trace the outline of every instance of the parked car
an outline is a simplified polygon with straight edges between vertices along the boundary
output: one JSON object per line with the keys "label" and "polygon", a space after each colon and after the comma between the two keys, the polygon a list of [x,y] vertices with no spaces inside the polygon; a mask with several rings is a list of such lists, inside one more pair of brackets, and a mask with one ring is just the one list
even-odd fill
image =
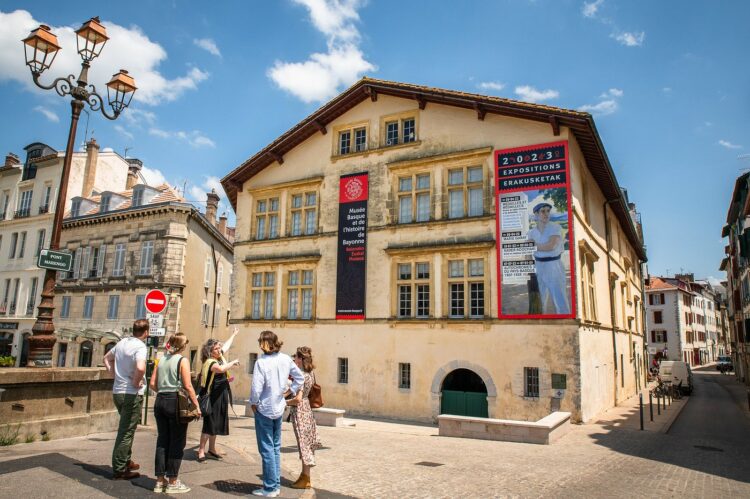
{"label": "parked car", "polygon": [[689,364],[682,361],[662,361],[659,368],[659,377],[665,382],[670,383],[674,386],[681,386],[682,393],[688,395],[692,393],[693,387],[693,375]]}
{"label": "parked car", "polygon": [[725,372],[729,372],[733,371],[733,364],[732,360],[730,356],[719,356],[717,361],[716,368],[719,371],[723,373]]}

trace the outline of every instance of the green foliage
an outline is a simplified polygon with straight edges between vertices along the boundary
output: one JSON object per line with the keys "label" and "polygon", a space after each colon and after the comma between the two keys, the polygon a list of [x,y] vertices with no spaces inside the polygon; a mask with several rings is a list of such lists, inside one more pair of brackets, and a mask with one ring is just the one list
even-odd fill
{"label": "green foliage", "polygon": [[14,367],[15,365],[15,361],[16,361],[15,357],[9,355],[7,356],[0,356],[0,367]]}
{"label": "green foliage", "polygon": [[0,429],[0,446],[8,446],[16,444],[19,440],[20,424],[14,426],[8,425]]}
{"label": "green foliage", "polygon": [[48,441],[51,439],[50,434],[46,431],[43,430],[41,433],[42,441]]}
{"label": "green foliage", "polygon": [[554,206],[555,210],[559,213],[567,213],[567,192],[565,188],[554,188],[545,191],[543,195],[543,199],[550,200]]}
{"label": "green foliage", "polygon": [[36,441],[36,434],[32,433],[27,433],[25,436],[25,443],[32,443]]}

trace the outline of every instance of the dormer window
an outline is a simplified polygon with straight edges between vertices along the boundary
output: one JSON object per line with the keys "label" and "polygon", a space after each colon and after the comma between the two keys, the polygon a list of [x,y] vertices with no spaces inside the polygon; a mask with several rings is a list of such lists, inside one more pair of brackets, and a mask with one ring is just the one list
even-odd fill
{"label": "dormer window", "polygon": [[132,195],[131,206],[135,207],[149,204],[161,192],[157,189],[144,184],[139,184],[134,186]]}
{"label": "dormer window", "polygon": [[334,130],[336,139],[333,154],[337,156],[367,151],[368,147],[368,123],[361,123],[344,125],[335,127]]}
{"label": "dormer window", "polygon": [[110,209],[111,195],[109,194],[102,194],[100,201],[100,213],[104,213],[109,211]]}
{"label": "dormer window", "polygon": [[417,141],[416,119],[414,114],[400,113],[402,114],[384,117],[381,126],[384,126],[384,135],[382,138],[385,147],[394,146],[400,144],[405,144]]}
{"label": "dormer window", "polygon": [[144,203],[143,202],[143,189],[137,189],[137,188],[133,190],[132,201],[131,205],[134,206],[139,206]]}
{"label": "dormer window", "polygon": [[22,181],[33,179],[36,177],[37,166],[34,161],[42,155],[42,147],[39,148],[28,150],[26,162],[23,169],[22,177]]}
{"label": "dormer window", "polygon": [[80,216],[81,200],[80,198],[76,199],[73,199],[71,203],[71,217],[76,217]]}

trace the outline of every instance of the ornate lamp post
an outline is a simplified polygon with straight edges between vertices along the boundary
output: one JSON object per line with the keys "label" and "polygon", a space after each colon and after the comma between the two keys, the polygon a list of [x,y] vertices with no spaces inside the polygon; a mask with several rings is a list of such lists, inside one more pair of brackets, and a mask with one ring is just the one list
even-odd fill
{"label": "ornate lamp post", "polygon": [[[57,39],[48,26],[42,25],[32,31],[27,38],[23,40],[27,65],[31,71],[34,83],[39,87],[46,90],[54,89],[60,96],[70,95],[72,112],[71,121],[53,222],[49,249],[58,250],[67,193],[67,186],[75,140],[77,125],[80,114],[86,103],[94,111],[100,111],[108,119],[115,120],[130,103],[136,88],[134,80],[125,70],[121,70],[106,84],[108,101],[112,111],[111,115],[105,108],[103,99],[97,92],[94,85],[88,83],[88,71],[91,61],[98,56],[109,38],[98,17],[93,17],[76,30],[78,52],[82,59],[81,71],[77,79],[72,74],[65,78],[57,78],[48,86],[40,82],[40,75],[51,66],[60,47]],[[28,366],[45,367],[52,367],[52,350],[55,342],[53,318],[53,302],[56,279],[56,271],[47,269],[45,273],[43,288],[37,318],[32,330],[33,334],[29,339],[29,359]]]}

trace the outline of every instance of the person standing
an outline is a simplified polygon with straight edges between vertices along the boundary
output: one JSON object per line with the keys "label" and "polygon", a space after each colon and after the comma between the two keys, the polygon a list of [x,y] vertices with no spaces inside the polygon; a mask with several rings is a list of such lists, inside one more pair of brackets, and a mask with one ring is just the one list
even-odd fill
{"label": "person standing", "polygon": [[551,297],[557,314],[570,314],[570,307],[566,294],[566,278],[565,271],[561,258],[564,247],[562,228],[556,223],[550,221],[552,205],[543,201],[534,206],[533,211],[537,218],[536,226],[528,232],[528,238],[536,244],[536,250],[534,254],[536,273],[538,280],[542,306],[545,307],[547,300]]}
{"label": "person standing", "polygon": [[132,479],[141,476],[137,471],[141,466],[132,461],[132,448],[134,437],[141,415],[142,400],[145,387],[144,376],[146,371],[147,349],[145,342],[149,335],[149,322],[143,318],[133,322],[133,336],[121,339],[104,357],[104,364],[108,371],[114,375],[113,392],[113,400],[120,417],[117,435],[113,449],[112,458],[113,479]]}
{"label": "person standing", "polygon": [[204,345],[201,352],[201,358],[203,365],[201,372],[201,394],[208,393],[210,397],[211,411],[204,415],[202,432],[199,445],[197,461],[204,462],[207,454],[215,459],[222,459],[223,455],[216,448],[216,435],[229,436],[229,406],[232,400],[231,390],[227,373],[232,368],[239,365],[239,360],[227,362],[223,354],[228,351],[237,333],[237,327],[228,341],[224,343],[214,339],[209,339]]}
{"label": "person standing", "polygon": [[316,424],[308,396],[314,382],[314,365],[310,347],[297,347],[296,353],[292,357],[297,367],[303,371],[304,382],[302,387],[294,398],[286,402],[291,406],[290,412],[293,428],[298,445],[299,453],[302,464],[302,471],[299,477],[290,487],[297,489],[311,488],[311,468],[316,465],[314,453],[319,444]]}
{"label": "person standing", "polygon": [[257,444],[262,461],[263,479],[263,487],[252,492],[255,496],[276,497],[280,494],[280,468],[281,426],[282,418],[286,405],[284,395],[288,378],[292,377],[289,393],[296,396],[304,381],[304,375],[288,355],[279,352],[283,344],[272,331],[264,331],[260,334],[258,342],[263,354],[255,363],[249,403],[254,413]]}
{"label": "person standing", "polygon": [[157,481],[153,492],[172,494],[188,492],[192,490],[178,479],[179,472],[186,442],[188,423],[184,423],[179,420],[177,391],[182,387],[186,390],[191,401],[195,406],[199,407],[197,398],[192,385],[189,362],[181,355],[189,341],[183,333],[177,333],[168,340],[165,347],[166,353],[156,366],[150,380],[150,388],[157,393],[154,411],[157,428],[157,437],[155,457],[155,473]]}

